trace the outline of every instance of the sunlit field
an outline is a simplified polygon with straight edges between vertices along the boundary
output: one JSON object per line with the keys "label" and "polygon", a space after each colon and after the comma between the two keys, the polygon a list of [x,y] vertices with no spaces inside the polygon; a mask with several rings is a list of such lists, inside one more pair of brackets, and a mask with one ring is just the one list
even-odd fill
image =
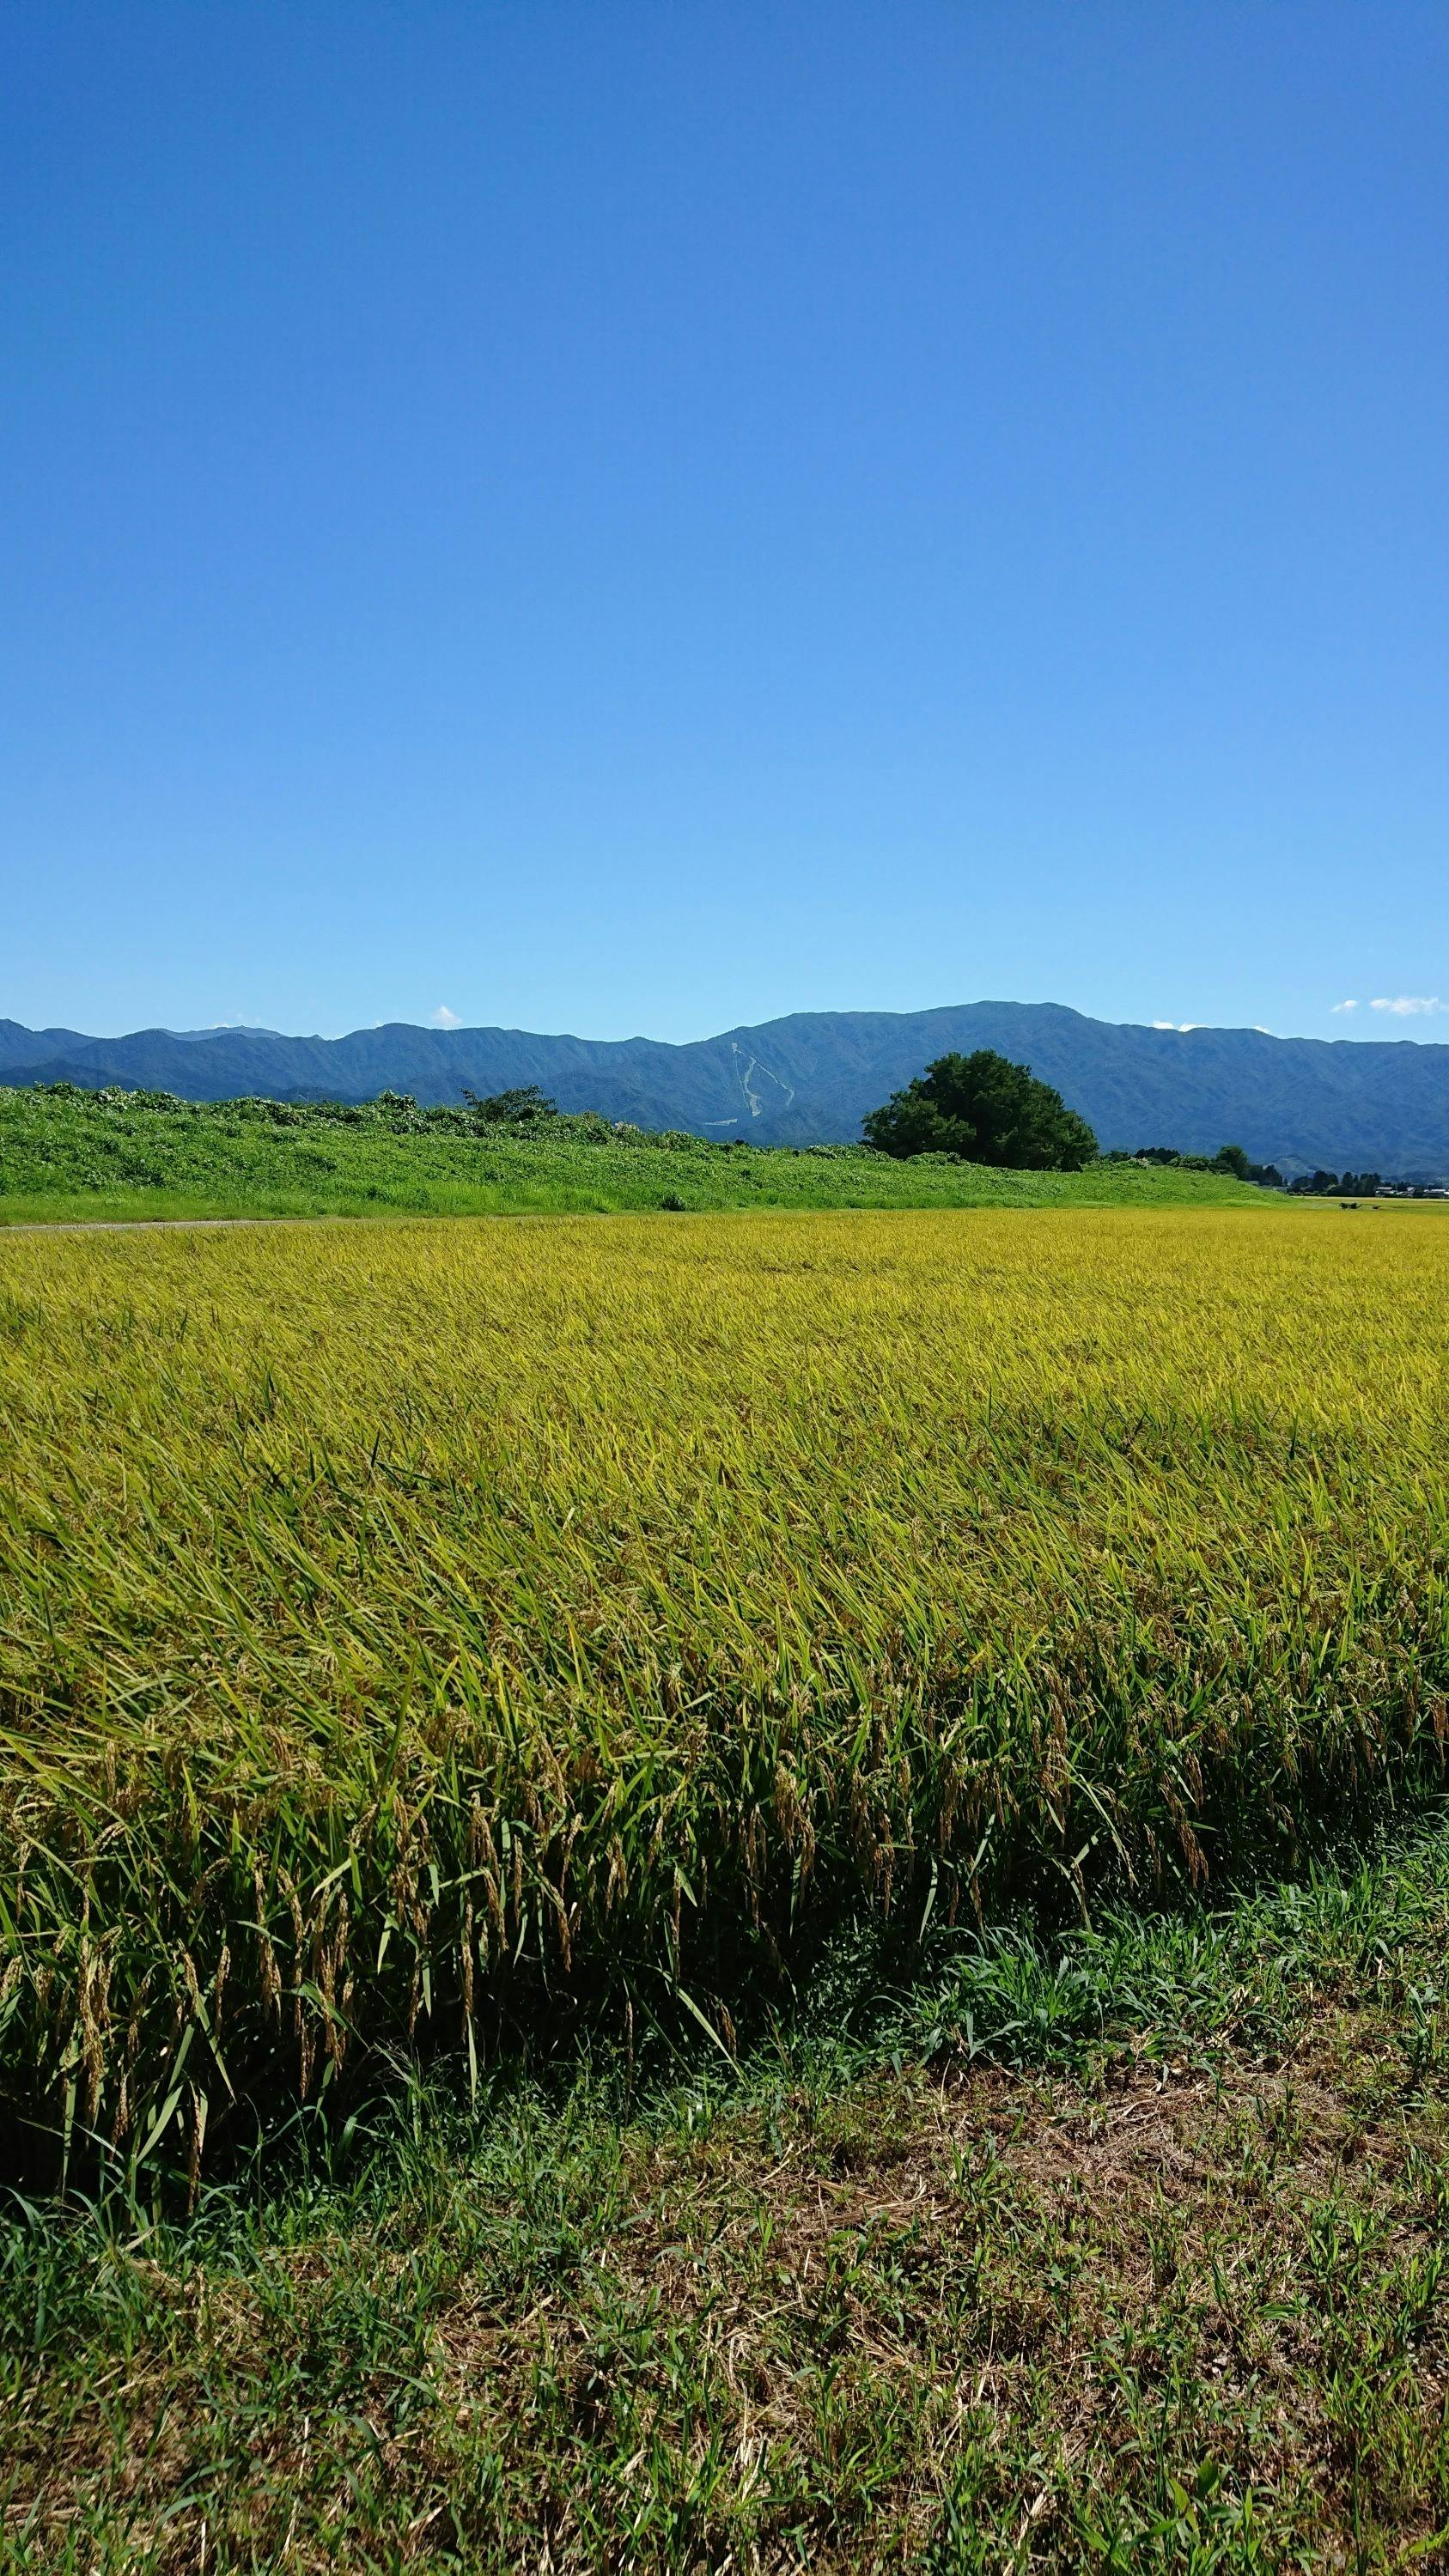
{"label": "sunlit field", "polygon": [[13,2136],[199,2164],[220,2134],[377,2061],[444,2052],[475,2072],[510,2036],[672,2006],[732,2044],[746,2007],[779,1997],[832,1926],[865,1915],[900,1928],[988,1917],[1010,1900],[1080,1921],[1104,1888],[1153,1896],[1256,1856],[1288,1863],[1319,1820],[1439,1773],[1446,1722],[1448,1232],[1438,1215],[1254,1213],[682,1218],[23,1240],[0,1246],[0,1396],[4,1410],[0,2084]]}

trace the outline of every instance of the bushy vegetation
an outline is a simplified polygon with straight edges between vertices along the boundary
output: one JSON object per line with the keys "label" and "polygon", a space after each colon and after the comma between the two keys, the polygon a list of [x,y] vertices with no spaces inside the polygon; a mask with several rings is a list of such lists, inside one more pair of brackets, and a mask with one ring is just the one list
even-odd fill
{"label": "bushy vegetation", "polygon": [[[1340,1195],[1351,1196],[1355,1195],[1374,1196],[1381,1184],[1381,1175],[1376,1172],[1357,1173],[1347,1170],[1341,1173],[1318,1167],[1311,1173],[1300,1175],[1286,1185],[1292,1194],[1323,1196]],[[1412,1184],[1401,1184],[1407,1192],[1412,1192]]]}
{"label": "bushy vegetation", "polygon": [[1112,1149],[1105,1159],[1115,1162],[1130,1160],[1162,1169],[1225,1173],[1263,1188],[1284,1189],[1287,1185],[1283,1175],[1275,1165],[1251,1162],[1243,1146],[1230,1143],[1222,1145],[1213,1156],[1198,1155],[1159,1145],[1138,1148],[1131,1156],[1123,1149]]}
{"label": "bushy vegetation", "polygon": [[991,1167],[1042,1171],[1078,1171],[1097,1156],[1097,1139],[1087,1122],[1066,1106],[1060,1091],[1034,1077],[1029,1068],[986,1048],[968,1054],[945,1054],[862,1122],[865,1138],[879,1150],[903,1158],[938,1152]]}
{"label": "bushy vegetation", "polygon": [[1161,1146],[1139,1148],[1133,1158],[1114,1148],[1105,1159],[1114,1162],[1132,1159],[1161,1169],[1225,1173],[1269,1190],[1283,1191],[1294,1197],[1375,1197],[1380,1194],[1421,1198],[1447,1195],[1441,1186],[1386,1178],[1377,1170],[1337,1172],[1321,1166],[1290,1179],[1274,1164],[1253,1163],[1240,1145],[1226,1144],[1211,1158]]}
{"label": "bushy vegetation", "polygon": [[219,1215],[672,1211],[759,1207],[945,1207],[979,1205],[1202,1204],[1250,1197],[1232,1178],[1104,1163],[1073,1173],[1003,1171],[931,1154],[904,1164],[867,1147],[762,1148],[611,1124],[598,1116],[549,1116],[540,1095],[523,1091],[453,1108],[426,1108],[394,1094],[363,1104],[291,1103],[262,1099],[200,1104],[157,1093],[91,1092],[60,1086],[0,1089],[0,1222]]}
{"label": "bushy vegetation", "polygon": [[1408,1211],[1340,1228],[1261,1205],[1257,1213],[780,1219],[16,1239],[0,1245],[0,1389],[8,1451],[0,1511],[0,2081],[13,2151],[190,2163],[297,2099],[350,2089],[425,2052],[477,2070],[517,2039],[669,2013],[707,2023],[725,2049],[845,1920],[964,1922],[1013,1902],[1073,1915],[1110,1887],[1150,1897],[1252,1857],[1293,1855],[1325,1819],[1439,1775],[1449,1707],[1449,1340],[1439,1219]]}

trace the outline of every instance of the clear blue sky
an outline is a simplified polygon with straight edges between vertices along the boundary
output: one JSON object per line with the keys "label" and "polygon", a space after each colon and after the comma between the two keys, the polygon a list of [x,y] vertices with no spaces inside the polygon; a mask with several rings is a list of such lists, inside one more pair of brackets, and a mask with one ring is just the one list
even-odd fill
{"label": "clear blue sky", "polygon": [[[446,1010],[466,1021],[680,1038],[802,1007],[918,1007],[985,996],[1061,1000],[1109,1018],[1263,1024],[1286,1033],[1449,1036],[1449,7],[1392,0],[872,0],[11,0],[0,23],[0,1014],[103,1031],[244,1019],[321,1032]],[[1447,1015],[1371,1012],[1370,1003],[1441,998]]]}

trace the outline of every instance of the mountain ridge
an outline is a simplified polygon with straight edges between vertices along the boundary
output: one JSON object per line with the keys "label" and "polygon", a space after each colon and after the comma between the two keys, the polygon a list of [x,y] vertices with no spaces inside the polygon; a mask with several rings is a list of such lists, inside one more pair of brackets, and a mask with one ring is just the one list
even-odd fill
{"label": "mountain ridge", "polygon": [[1029,1064],[1089,1119],[1104,1147],[1162,1143],[1209,1154],[1227,1140],[1291,1172],[1325,1163],[1435,1180],[1449,1177],[1449,1046],[1421,1042],[1278,1038],[1258,1029],[1165,1029],[1095,1020],[1060,1004],[980,1001],[915,1013],[803,1012],[680,1044],[639,1037],[610,1041],[489,1027],[438,1030],[400,1021],[330,1039],[247,1029],[176,1033],[155,1027],[111,1039],[0,1019],[0,1083],[160,1089],[207,1101],[252,1094],[288,1099],[363,1100],[391,1088],[437,1104],[535,1081],[568,1110],[592,1109],[645,1126],[787,1145],[855,1140],[862,1116],[941,1053],[988,1045]]}

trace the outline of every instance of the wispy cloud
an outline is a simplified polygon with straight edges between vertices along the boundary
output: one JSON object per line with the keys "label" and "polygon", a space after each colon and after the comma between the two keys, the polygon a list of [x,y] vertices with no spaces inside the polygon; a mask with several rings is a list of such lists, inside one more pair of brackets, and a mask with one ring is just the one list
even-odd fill
{"label": "wispy cloud", "polygon": [[1370,1009],[1398,1016],[1410,1016],[1438,1013],[1444,1006],[1438,997],[1400,995],[1396,997],[1379,997],[1371,1000]]}
{"label": "wispy cloud", "polygon": [[456,1029],[462,1025],[461,1016],[446,1004],[441,1004],[430,1014],[429,1025],[441,1029]]}
{"label": "wispy cloud", "polygon": [[1350,1013],[1356,1011],[1359,1007],[1358,999],[1348,998],[1338,1002],[1331,1006],[1331,1010],[1335,1013]]}

